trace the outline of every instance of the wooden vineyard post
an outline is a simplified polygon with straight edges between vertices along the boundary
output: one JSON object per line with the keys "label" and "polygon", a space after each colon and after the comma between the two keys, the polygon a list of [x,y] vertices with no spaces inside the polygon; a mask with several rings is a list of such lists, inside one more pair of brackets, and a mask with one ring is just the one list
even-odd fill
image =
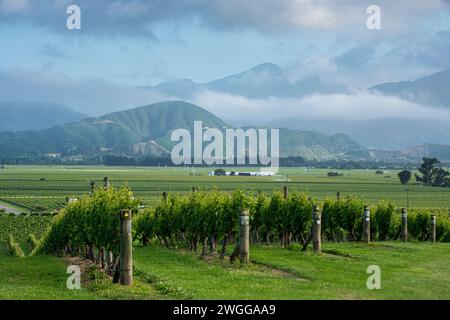
{"label": "wooden vineyard post", "polygon": [[369,243],[370,243],[370,210],[368,206],[364,206],[364,242]]}
{"label": "wooden vineyard post", "polygon": [[283,190],[284,194],[284,199],[287,200],[289,196],[288,186],[284,186]]}
{"label": "wooden vineyard post", "polygon": [[107,251],[106,253],[105,262],[105,268],[108,274],[110,274],[112,272],[113,264],[113,255],[111,251]]}
{"label": "wooden vineyard post", "polygon": [[103,182],[105,190],[106,189],[108,189],[111,185],[109,180],[108,177],[104,177]]}
{"label": "wooden vineyard post", "polygon": [[168,196],[167,192],[164,191],[162,194],[163,196],[164,203],[167,203],[167,196]]}
{"label": "wooden vineyard post", "polygon": [[402,235],[401,237],[403,242],[407,242],[408,238],[408,230],[407,217],[408,213],[406,208],[402,208],[401,214],[402,224]]}
{"label": "wooden vineyard post", "polygon": [[[285,247],[290,244],[289,233],[287,232],[283,232],[282,237],[282,245]],[[289,196],[289,191],[288,186],[284,186],[283,189],[283,193],[284,199],[287,203]]]}
{"label": "wooden vineyard post", "polygon": [[315,253],[321,253],[321,214],[318,206],[314,205],[312,211],[312,218],[313,222],[312,231],[313,251]]}
{"label": "wooden vineyard post", "polygon": [[127,286],[132,285],[133,278],[132,269],[132,240],[131,227],[132,219],[131,210],[121,210],[120,213],[120,269],[119,284]]}
{"label": "wooden vineyard post", "polygon": [[99,259],[100,267],[104,269],[105,269],[106,263],[105,251],[104,248],[100,248],[99,251]]}
{"label": "wooden vineyard post", "polygon": [[93,195],[95,190],[95,188],[96,186],[94,181],[93,181],[91,182],[90,183],[90,191],[91,195]]}
{"label": "wooden vineyard post", "polygon": [[248,263],[249,261],[249,253],[250,249],[249,240],[250,233],[249,216],[249,210],[245,210],[240,213],[240,236],[239,251],[240,261],[243,263]]}
{"label": "wooden vineyard post", "polygon": [[432,243],[436,243],[436,217],[435,215],[431,215],[431,239]]}

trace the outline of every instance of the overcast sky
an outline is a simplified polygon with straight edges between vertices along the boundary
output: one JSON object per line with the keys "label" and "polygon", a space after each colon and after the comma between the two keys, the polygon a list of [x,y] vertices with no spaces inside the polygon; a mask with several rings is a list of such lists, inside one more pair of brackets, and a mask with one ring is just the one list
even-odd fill
{"label": "overcast sky", "polygon": [[[263,62],[273,62],[289,69],[300,78],[310,75],[319,75],[357,87],[365,87],[387,81],[413,79],[450,67],[450,2],[446,0],[345,0],[331,1],[317,0],[109,0],[0,0],[0,100],[30,99],[63,103],[70,107],[81,106],[82,112],[99,105],[124,108],[164,99],[153,91],[136,88],[178,78],[188,78],[198,82],[205,82],[243,71]],[[381,7],[382,30],[368,30],[366,26],[366,7],[374,3]],[[75,3],[81,7],[81,30],[67,30],[66,25],[66,7]]]}

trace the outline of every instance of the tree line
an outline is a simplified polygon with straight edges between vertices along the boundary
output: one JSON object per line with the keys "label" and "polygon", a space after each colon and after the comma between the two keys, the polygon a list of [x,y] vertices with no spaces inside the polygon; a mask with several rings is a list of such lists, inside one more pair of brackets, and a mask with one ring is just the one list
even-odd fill
{"label": "tree line", "polygon": [[[450,187],[450,173],[442,167],[438,166],[441,162],[436,158],[422,158],[423,161],[421,165],[418,169],[420,174],[415,173],[414,175],[417,182],[419,182],[426,186],[441,187]],[[411,171],[405,170],[399,173],[398,176],[401,183],[405,185],[409,182],[412,176]]]}

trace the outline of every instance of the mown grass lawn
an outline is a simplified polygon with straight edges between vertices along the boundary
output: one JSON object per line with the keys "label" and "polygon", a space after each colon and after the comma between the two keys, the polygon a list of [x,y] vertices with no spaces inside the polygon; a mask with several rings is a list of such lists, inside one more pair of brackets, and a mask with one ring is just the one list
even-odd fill
{"label": "mown grass lawn", "polygon": [[133,287],[125,287],[111,283],[110,279],[99,280],[90,282],[88,286],[83,283],[80,290],[68,290],[66,284],[69,274],[66,273],[67,267],[66,261],[60,258],[45,255],[41,255],[30,257],[20,258],[9,256],[4,246],[0,246],[0,300],[94,300],[117,299],[159,299],[164,298],[150,285],[138,279],[137,278]]}
{"label": "mown grass lawn", "polygon": [[[163,248],[158,246],[136,247],[134,251],[135,279],[133,287],[125,287],[111,284],[110,279],[94,281],[80,290],[67,290],[66,285],[67,275],[66,271],[67,263],[64,259],[48,256],[40,256],[21,258],[9,257],[4,247],[0,245],[0,299],[218,299],[434,299],[450,299],[450,244],[440,244],[387,242],[368,245],[357,243],[323,243],[323,255],[317,255],[271,246],[251,246],[251,264],[247,266],[220,261],[216,258],[200,259],[191,253]],[[381,290],[370,290],[366,288],[366,281],[369,276],[366,272],[368,265],[378,265],[381,270]]]}
{"label": "mown grass lawn", "polygon": [[66,265],[62,260],[55,257],[45,256],[40,256],[20,258],[9,256],[4,246],[0,246],[0,299],[62,299],[94,299],[97,297],[87,290],[68,290],[66,286],[66,282],[68,275],[66,272]]}
{"label": "mown grass lawn", "polygon": [[[135,262],[138,269],[162,275],[172,282],[192,292],[192,298],[197,299],[450,299],[450,244],[404,243],[392,242],[367,245],[355,243],[324,243],[324,250],[329,252],[320,256],[277,247],[253,246],[251,250],[251,264],[245,267],[231,266],[227,263],[215,261],[205,262],[188,254],[172,251],[158,247],[135,248]],[[381,290],[369,290],[366,286],[368,265],[378,265],[381,270]]]}
{"label": "mown grass lawn", "polygon": [[[305,299],[319,299],[323,298],[342,299],[450,299],[450,244],[408,243],[390,242],[392,243],[376,243],[369,245],[354,243],[329,243],[324,245],[324,250],[332,253],[325,253],[320,256],[316,255],[264,247],[254,248],[253,253],[253,260],[259,263],[292,272],[311,281],[305,283],[301,290]],[[376,265],[380,267],[381,273],[381,290],[367,290],[366,283],[368,276],[367,267],[371,265]]]}

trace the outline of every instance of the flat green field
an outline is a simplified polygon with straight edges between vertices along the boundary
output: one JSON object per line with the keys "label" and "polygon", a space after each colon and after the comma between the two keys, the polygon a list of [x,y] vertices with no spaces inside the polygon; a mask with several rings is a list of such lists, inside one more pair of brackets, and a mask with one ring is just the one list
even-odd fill
{"label": "flat green field", "polygon": [[[156,167],[144,168],[127,167],[23,166],[6,166],[6,169],[0,170],[0,200],[3,204],[21,208],[25,211],[40,211],[55,210],[65,205],[66,197],[76,196],[89,192],[89,181],[95,181],[99,186],[106,175],[116,187],[126,184],[131,187],[136,197],[142,199],[144,203],[149,204],[157,200],[163,191],[179,193],[189,192],[193,186],[202,189],[216,188],[230,191],[240,187],[250,192],[263,191],[270,193],[276,190],[281,190],[284,185],[288,185],[291,190],[299,190],[308,192],[319,200],[335,196],[338,190],[343,196],[357,196],[367,200],[368,204],[384,200],[392,201],[398,206],[407,206],[409,197],[409,207],[414,208],[424,207],[429,208],[450,208],[450,188],[439,188],[425,187],[415,182],[414,177],[407,187],[400,185],[396,171],[387,171],[382,174],[375,174],[375,170],[342,170],[343,177],[327,177],[327,172],[338,170],[295,168],[285,168],[280,170],[278,177],[211,177],[207,175],[211,168],[160,168]],[[254,171],[259,170],[246,168],[240,171]],[[236,168],[227,170],[240,170]]]}
{"label": "flat green field", "polygon": [[[105,280],[97,279],[83,284],[81,290],[70,290],[66,288],[66,267],[68,263],[63,259],[46,256],[20,258],[10,257],[0,246],[0,299],[450,299],[450,244],[443,244],[386,242],[368,245],[356,243],[324,243],[324,252],[321,256],[278,247],[255,246],[251,247],[251,262],[248,266],[234,265],[210,257],[203,260],[190,253],[162,248],[158,246],[138,247],[134,249],[135,281],[134,287],[124,287],[111,284],[109,279]],[[381,289],[368,290],[366,284],[369,275],[366,269],[371,265],[378,265],[381,271]]]}
{"label": "flat green field", "polygon": [[152,286],[136,279],[135,285],[131,288],[112,284],[111,281],[101,280],[94,281],[86,285],[83,284],[79,290],[69,290],[66,285],[68,274],[66,274],[68,262],[59,258],[43,255],[22,258],[12,257],[7,253],[5,248],[2,244],[0,247],[0,299],[27,300],[77,300],[122,299],[161,299],[162,297]]}

